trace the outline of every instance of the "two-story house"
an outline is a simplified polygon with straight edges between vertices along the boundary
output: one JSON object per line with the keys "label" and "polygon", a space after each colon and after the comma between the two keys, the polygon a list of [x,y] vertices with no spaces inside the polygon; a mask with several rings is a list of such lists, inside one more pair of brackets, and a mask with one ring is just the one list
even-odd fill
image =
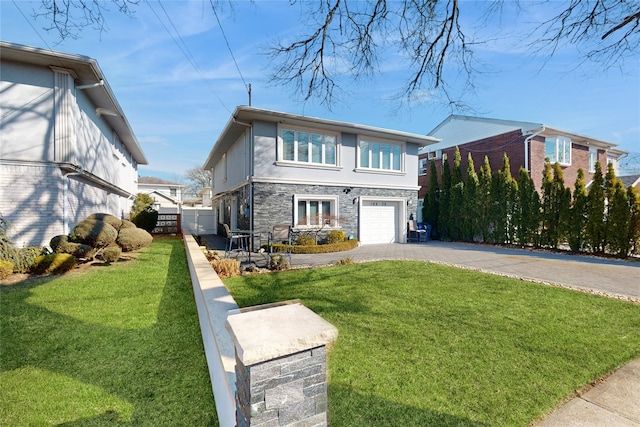
{"label": "two-story house", "polygon": [[454,150],[457,145],[461,155],[461,165],[464,176],[466,170],[468,153],[470,152],[477,172],[487,155],[493,172],[501,169],[504,153],[508,156],[513,177],[517,180],[520,167],[526,168],[539,191],[541,187],[543,171],[546,157],[553,163],[558,162],[562,168],[565,185],[572,188],[577,177],[577,171],[581,168],[585,175],[585,182],[589,183],[592,178],[596,162],[600,162],[604,173],[607,163],[613,163],[618,174],[618,160],[625,152],[616,148],[616,144],[556,128],[540,123],[505,120],[457,115],[451,115],[429,133],[442,141],[420,150],[419,171],[420,198],[423,199],[428,190],[430,160],[435,160],[438,176],[440,176],[444,160],[448,159],[452,168]]}
{"label": "two-story house", "polygon": [[179,214],[181,211],[181,206],[183,202],[183,194],[185,186],[181,184],[149,176],[143,176],[138,178],[138,192],[148,195],[154,199],[154,208],[161,214]]}
{"label": "two-story house", "polygon": [[238,106],[208,156],[203,168],[212,170],[212,207],[219,223],[226,223],[232,229],[247,229],[267,234],[274,225],[287,224],[298,230],[323,228],[340,229],[364,243],[406,242],[407,220],[416,213],[418,193],[418,148],[438,142],[433,137],[351,123],[309,117],[243,106]]}
{"label": "two-story house", "polygon": [[47,246],[52,237],[68,233],[73,225],[91,213],[102,212],[121,217],[128,213],[137,189],[138,165],[148,163],[126,117],[96,60],[87,57],[9,43],[0,42],[0,202],[0,214],[10,225],[8,233],[17,245]]}

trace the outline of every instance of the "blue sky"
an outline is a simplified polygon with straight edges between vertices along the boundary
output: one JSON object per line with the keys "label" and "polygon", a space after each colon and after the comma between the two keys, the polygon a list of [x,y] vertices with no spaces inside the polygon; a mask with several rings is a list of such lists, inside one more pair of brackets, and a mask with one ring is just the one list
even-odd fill
{"label": "blue sky", "polygon": [[[404,58],[390,50],[380,63],[381,73],[370,79],[348,83],[339,103],[328,109],[315,100],[302,102],[294,96],[292,87],[277,87],[269,83],[269,60],[265,52],[269,43],[277,39],[289,39],[305,28],[300,4],[290,5],[288,1],[239,1],[219,13],[220,22],[237,63],[237,69],[208,1],[140,1],[133,18],[111,11],[105,13],[109,29],[102,33],[86,27],[77,39],[68,39],[60,43],[57,34],[43,30],[49,22],[31,17],[41,2],[1,0],[0,5],[0,37],[5,41],[89,56],[97,60],[126,115],[149,161],[149,165],[140,166],[139,173],[179,182],[187,169],[201,166],[236,106],[249,103],[245,83],[252,85],[252,105],[261,108],[426,134],[453,112],[437,95],[427,91],[419,92],[411,106],[400,109],[393,97],[400,90],[406,76]],[[517,26],[512,11],[478,27],[476,4],[464,2],[461,17],[466,33],[485,36],[499,33],[504,36],[476,48],[475,56],[484,71],[475,76],[476,91],[464,93],[464,100],[473,110],[459,113],[495,118],[536,122],[616,143],[623,150],[640,153],[640,55],[626,62],[624,69],[604,69],[599,65],[581,62],[574,47],[563,45],[552,59],[534,56],[520,38],[528,24],[522,20],[535,20],[535,14],[519,18]],[[533,10],[548,18],[549,10]]]}

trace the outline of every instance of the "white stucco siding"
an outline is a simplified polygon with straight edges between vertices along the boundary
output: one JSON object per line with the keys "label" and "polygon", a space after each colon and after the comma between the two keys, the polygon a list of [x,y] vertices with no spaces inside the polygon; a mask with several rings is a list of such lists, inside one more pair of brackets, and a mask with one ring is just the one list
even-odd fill
{"label": "white stucco siding", "polygon": [[52,70],[2,61],[0,66],[2,102],[0,102],[0,113],[2,117],[0,124],[0,158],[15,160],[53,160],[54,150],[53,138],[54,134],[54,104],[53,75]]}
{"label": "white stucco siding", "polygon": [[[353,185],[391,187],[406,187],[417,186],[418,166],[418,146],[414,144],[406,144],[402,141],[388,141],[402,144],[404,153],[404,169],[402,173],[386,173],[382,171],[367,172],[361,170],[357,171],[357,155],[358,135],[346,133],[338,133],[339,140],[338,167],[329,167],[325,168],[304,164],[287,164],[277,161],[278,140],[276,123],[254,125],[254,153],[255,157],[254,172],[255,179],[275,179],[284,181],[324,183],[335,185]],[[317,131],[322,132],[322,128]]]}

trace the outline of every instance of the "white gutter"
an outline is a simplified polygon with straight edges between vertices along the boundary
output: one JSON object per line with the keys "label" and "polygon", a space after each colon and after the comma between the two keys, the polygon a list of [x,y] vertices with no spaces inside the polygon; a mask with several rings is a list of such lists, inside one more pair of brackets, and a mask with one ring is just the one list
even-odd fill
{"label": "white gutter", "polygon": [[531,139],[543,133],[546,129],[544,125],[542,125],[540,129],[538,131],[531,134],[524,140],[524,167],[526,171],[530,173],[529,166],[529,143]]}

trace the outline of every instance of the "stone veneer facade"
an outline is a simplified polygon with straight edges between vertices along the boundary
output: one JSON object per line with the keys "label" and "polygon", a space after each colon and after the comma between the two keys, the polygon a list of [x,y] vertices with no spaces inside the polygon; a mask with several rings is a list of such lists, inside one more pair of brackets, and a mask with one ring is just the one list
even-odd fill
{"label": "stone veneer facade", "polygon": [[[346,235],[352,234],[358,237],[358,200],[359,196],[387,198],[404,198],[410,201],[410,205],[407,211],[407,221],[412,213],[415,217],[418,198],[417,190],[401,189],[365,188],[359,187],[273,183],[266,183],[254,182],[253,187],[253,229],[265,233],[271,230],[275,224],[292,224],[293,218],[293,194],[320,195],[325,196],[338,195],[339,201],[338,213],[340,226]],[[346,189],[350,189],[347,194]]]}
{"label": "stone veneer facade", "polygon": [[236,416],[237,427],[287,426],[296,422],[295,426],[327,426],[326,346],[322,346],[247,367],[236,358],[237,411]]}

